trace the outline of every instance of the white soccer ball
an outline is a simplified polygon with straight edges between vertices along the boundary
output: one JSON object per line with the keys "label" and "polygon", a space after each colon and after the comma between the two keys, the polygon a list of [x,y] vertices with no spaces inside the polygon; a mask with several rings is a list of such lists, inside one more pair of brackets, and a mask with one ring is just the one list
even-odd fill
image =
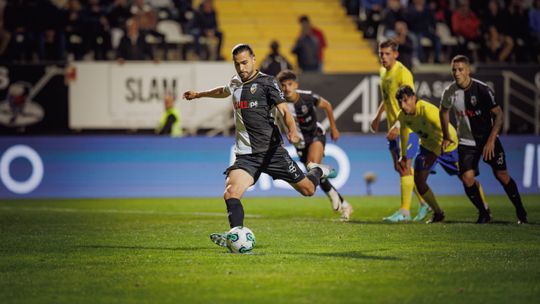
{"label": "white soccer ball", "polygon": [[255,246],[256,242],[255,236],[251,230],[247,227],[237,226],[228,231],[227,238],[227,246],[231,253],[250,253]]}

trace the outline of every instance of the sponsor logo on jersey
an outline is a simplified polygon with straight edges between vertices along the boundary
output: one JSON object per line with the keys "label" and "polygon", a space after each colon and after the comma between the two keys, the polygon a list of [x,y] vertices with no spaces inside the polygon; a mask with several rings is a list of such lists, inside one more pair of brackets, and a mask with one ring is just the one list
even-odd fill
{"label": "sponsor logo on jersey", "polygon": [[251,94],[255,94],[256,90],[257,92],[257,88],[258,88],[256,83],[255,83],[251,85],[250,90]]}
{"label": "sponsor logo on jersey", "polygon": [[471,104],[474,106],[478,105],[477,104],[477,100],[476,96],[471,96]]}
{"label": "sponsor logo on jersey", "polygon": [[256,108],[258,105],[258,101],[254,100],[254,101],[241,100],[241,101],[235,103],[234,106],[235,109],[239,109]]}

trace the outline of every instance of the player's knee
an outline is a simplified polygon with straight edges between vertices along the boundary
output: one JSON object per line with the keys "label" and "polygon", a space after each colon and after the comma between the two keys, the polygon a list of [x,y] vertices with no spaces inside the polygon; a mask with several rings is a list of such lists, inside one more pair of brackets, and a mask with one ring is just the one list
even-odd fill
{"label": "player's knee", "polygon": [[304,196],[313,196],[315,193],[315,187],[303,187],[300,189],[300,193]]}
{"label": "player's knee", "polygon": [[224,199],[226,200],[232,198],[240,198],[241,196],[241,192],[239,187],[233,186],[228,186],[225,191],[224,194]]}
{"label": "player's knee", "polygon": [[496,178],[501,184],[506,185],[510,181],[510,177],[507,172],[508,171],[495,171],[494,174]]}
{"label": "player's knee", "polygon": [[465,187],[470,187],[474,185],[475,183],[475,177],[473,176],[466,175],[462,175],[461,178],[462,182]]}

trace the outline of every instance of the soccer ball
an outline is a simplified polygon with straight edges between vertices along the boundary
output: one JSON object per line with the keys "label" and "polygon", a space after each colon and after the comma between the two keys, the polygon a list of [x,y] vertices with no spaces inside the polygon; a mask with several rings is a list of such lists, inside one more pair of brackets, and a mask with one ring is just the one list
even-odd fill
{"label": "soccer ball", "polygon": [[254,248],[256,243],[255,236],[251,230],[247,227],[237,226],[228,231],[227,236],[227,247],[231,253],[249,253]]}

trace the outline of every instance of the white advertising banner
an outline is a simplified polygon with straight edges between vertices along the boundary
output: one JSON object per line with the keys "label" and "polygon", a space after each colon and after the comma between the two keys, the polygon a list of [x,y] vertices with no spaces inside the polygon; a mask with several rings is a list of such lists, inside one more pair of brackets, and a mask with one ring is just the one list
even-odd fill
{"label": "white advertising banner", "polygon": [[185,129],[193,131],[200,128],[211,129],[228,128],[232,123],[232,108],[230,98],[220,99],[198,99],[194,101],[181,100],[182,93],[187,90],[205,90],[219,86],[226,85],[235,72],[232,63],[192,63],[164,62],[160,63],[148,62],[131,62],[120,64],[114,62],[96,63],[76,62],[74,66],[73,76],[69,86],[69,126],[73,129],[140,129],[155,128],[164,110],[163,101],[164,94],[172,94],[177,97],[176,107],[180,110],[182,118],[182,124]]}

